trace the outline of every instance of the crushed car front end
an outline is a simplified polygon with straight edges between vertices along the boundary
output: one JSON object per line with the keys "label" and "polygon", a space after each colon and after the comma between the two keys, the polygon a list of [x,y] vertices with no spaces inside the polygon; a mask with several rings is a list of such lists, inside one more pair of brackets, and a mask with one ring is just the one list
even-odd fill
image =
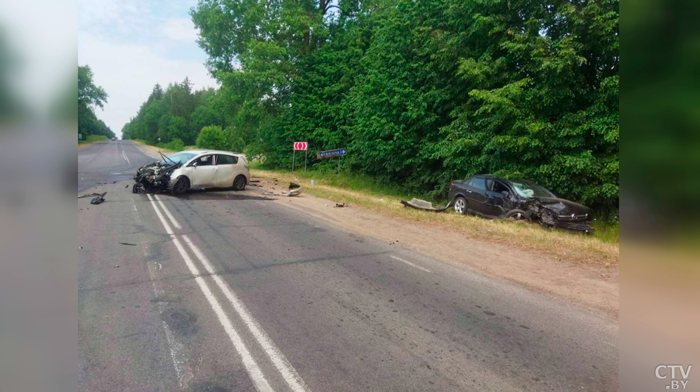
{"label": "crushed car front end", "polygon": [[144,191],[149,193],[156,192],[164,192],[170,190],[170,180],[175,171],[181,167],[181,163],[173,163],[171,164],[160,161],[149,164],[142,165],[137,171],[133,178],[135,182],[132,188],[133,193],[137,193]]}

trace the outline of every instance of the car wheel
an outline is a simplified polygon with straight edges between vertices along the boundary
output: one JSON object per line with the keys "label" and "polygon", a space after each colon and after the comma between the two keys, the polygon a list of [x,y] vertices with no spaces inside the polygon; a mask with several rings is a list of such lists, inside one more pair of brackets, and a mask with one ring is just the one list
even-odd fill
{"label": "car wheel", "polygon": [[459,214],[466,214],[467,210],[467,202],[465,198],[460,196],[459,196],[455,198],[454,211]]}
{"label": "car wheel", "polygon": [[173,193],[177,195],[185,193],[190,188],[190,184],[189,180],[185,177],[180,177],[175,184],[172,189]]}
{"label": "car wheel", "polygon": [[530,220],[530,217],[528,213],[522,210],[518,209],[515,209],[508,212],[505,217],[510,219],[519,220]]}
{"label": "car wheel", "polygon": [[241,175],[238,175],[234,180],[233,185],[233,189],[237,191],[241,191],[245,189],[246,184],[246,180],[245,176]]}

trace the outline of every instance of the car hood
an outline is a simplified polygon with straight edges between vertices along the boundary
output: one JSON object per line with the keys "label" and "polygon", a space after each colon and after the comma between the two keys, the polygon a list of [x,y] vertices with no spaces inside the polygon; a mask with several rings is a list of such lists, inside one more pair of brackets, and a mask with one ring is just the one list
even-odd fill
{"label": "car hood", "polygon": [[573,214],[578,215],[590,214],[590,210],[589,208],[580,204],[564,199],[558,198],[540,197],[536,199],[546,208],[553,211],[559,215],[569,215]]}

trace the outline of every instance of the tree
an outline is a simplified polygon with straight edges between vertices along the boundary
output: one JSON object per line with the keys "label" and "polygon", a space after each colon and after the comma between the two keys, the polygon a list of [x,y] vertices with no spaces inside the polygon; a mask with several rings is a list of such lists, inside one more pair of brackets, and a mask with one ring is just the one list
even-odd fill
{"label": "tree", "polygon": [[105,102],[106,103],[108,96],[102,87],[97,86],[92,82],[93,74],[89,66],[78,66],[78,101],[79,105],[84,105],[90,107],[98,106],[102,109]]}
{"label": "tree", "polygon": [[203,128],[200,132],[197,138],[196,143],[197,147],[207,149],[228,150],[230,141],[225,132],[218,126],[209,126]]}
{"label": "tree", "polygon": [[107,94],[102,87],[96,86],[92,80],[93,74],[89,66],[78,66],[78,127],[79,133],[86,137],[89,135],[102,135],[110,138],[115,137],[114,133],[103,121],[98,119],[94,112],[94,107],[98,107],[102,108],[107,101]]}

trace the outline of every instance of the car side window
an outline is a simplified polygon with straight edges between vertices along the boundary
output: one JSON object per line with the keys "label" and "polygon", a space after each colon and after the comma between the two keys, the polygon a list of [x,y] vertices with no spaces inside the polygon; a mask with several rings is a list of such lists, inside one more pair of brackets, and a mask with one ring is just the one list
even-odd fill
{"label": "car side window", "polygon": [[491,179],[486,179],[486,189],[491,190],[493,189],[493,185],[494,181]]}
{"label": "car side window", "polygon": [[226,155],[217,155],[216,162],[216,166],[223,165],[232,165],[237,164],[238,160],[238,157],[234,156]]}
{"label": "car side window", "polygon": [[197,167],[208,166],[212,166],[213,164],[213,155],[205,155],[200,157],[195,160]]}
{"label": "car side window", "polygon": [[495,181],[493,185],[493,192],[500,193],[504,192],[505,191],[509,193],[511,193],[510,192],[506,186],[502,183],[498,181]]}
{"label": "car side window", "polygon": [[470,186],[479,190],[486,190],[486,185],[485,180],[484,178],[480,178],[476,177],[478,178],[473,178],[470,183]]}

